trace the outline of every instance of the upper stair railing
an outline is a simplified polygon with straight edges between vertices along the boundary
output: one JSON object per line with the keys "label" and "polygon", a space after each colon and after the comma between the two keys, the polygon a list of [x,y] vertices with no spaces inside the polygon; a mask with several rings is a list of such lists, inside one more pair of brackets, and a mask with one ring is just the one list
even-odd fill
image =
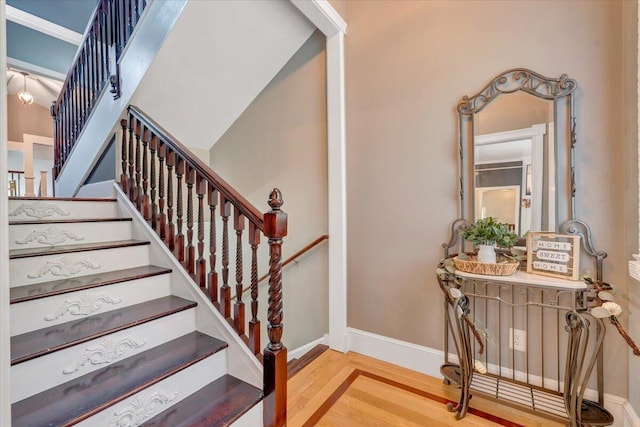
{"label": "upper stair railing", "polygon": [[50,108],[54,123],[54,179],[57,178],[73,148],[101,94],[108,85],[115,100],[120,96],[120,84],[119,61],[122,53],[134,30],[147,4],[147,0],[100,0],[90,22],[84,39],[77,52],[73,63],[67,75],[59,96]]}
{"label": "upper stair railing", "polygon": [[[125,119],[121,120],[121,168],[120,185],[131,201],[196,283],[229,322],[255,355],[262,356],[264,368],[264,426],[283,426],[286,420],[287,351],[281,341],[283,329],[282,276],[282,239],[287,235],[287,214],[280,209],[283,203],[281,192],[274,188],[267,201],[271,209],[263,214],[184,146],[137,107],[130,105]],[[268,323],[267,328],[269,343],[260,355],[260,321],[258,317],[258,249],[261,233],[268,239],[269,253]],[[250,264],[251,316],[246,332],[245,305],[243,298],[243,245],[246,240],[251,248]],[[229,226],[230,218],[236,235],[235,266],[235,302],[232,309],[232,287],[229,282]],[[221,247],[219,253],[216,215],[220,216],[222,227]],[[209,220],[208,248],[205,248],[205,226],[206,216]],[[222,283],[219,287],[220,272]]]}

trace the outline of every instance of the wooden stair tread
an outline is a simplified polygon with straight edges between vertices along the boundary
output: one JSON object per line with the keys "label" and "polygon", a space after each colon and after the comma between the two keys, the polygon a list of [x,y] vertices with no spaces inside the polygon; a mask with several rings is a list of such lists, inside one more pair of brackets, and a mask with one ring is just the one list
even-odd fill
{"label": "wooden stair tread", "polygon": [[10,288],[10,304],[28,301],[51,296],[118,283],[170,273],[172,269],[151,265],[137,267],[107,272],[100,273],[74,278],[68,278],[48,282]]}
{"label": "wooden stair tread", "polygon": [[108,366],[15,403],[12,406],[12,427],[30,426],[67,426],[78,422],[89,417],[111,405],[129,397],[175,373],[204,359],[227,347],[226,343],[199,332],[195,331],[156,347],[113,363]]}
{"label": "wooden stair tread", "polygon": [[122,240],[118,241],[97,243],[88,243],[37,248],[19,249],[9,250],[9,259],[16,259],[39,256],[63,254],[70,253],[97,250],[119,248],[143,245],[149,245],[149,241],[129,240]]}
{"label": "wooden stair tread", "polygon": [[261,390],[230,375],[224,375],[156,416],[141,426],[148,427],[190,427],[205,426],[209,427],[220,426],[228,426],[250,409],[261,400],[263,395]]}
{"label": "wooden stair tread", "polygon": [[300,358],[292,360],[288,363],[287,372],[289,380],[291,378],[318,357],[330,348],[326,345],[322,344],[318,344]]}
{"label": "wooden stair tread", "polygon": [[195,307],[197,303],[173,296],[167,296],[142,303],[98,314],[11,337],[11,364],[13,365],[118,331],[188,309]]}
{"label": "wooden stair tread", "polygon": [[131,222],[133,218],[124,217],[108,218],[92,218],[70,219],[57,219],[59,218],[52,219],[24,220],[17,220],[9,221],[9,225],[27,225],[50,224],[59,224],[63,223],[67,224],[78,223],[101,222]]}

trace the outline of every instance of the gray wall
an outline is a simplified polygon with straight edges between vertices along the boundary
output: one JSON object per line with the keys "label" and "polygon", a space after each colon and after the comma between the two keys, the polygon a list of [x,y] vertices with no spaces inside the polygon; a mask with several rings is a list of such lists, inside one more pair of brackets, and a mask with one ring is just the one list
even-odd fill
{"label": "gray wall", "polygon": [[[316,31],[214,146],[210,151],[210,163],[213,169],[263,212],[269,209],[266,203],[270,191],[275,187],[281,188],[285,202],[283,208],[289,215],[289,235],[284,239],[283,260],[319,236],[327,233],[327,181],[325,71],[324,36]],[[284,343],[291,350],[320,337],[328,332],[328,284],[327,244],[323,243],[299,259],[299,265],[290,264],[283,273],[284,311]],[[267,247],[263,237],[261,247]],[[260,306],[265,307],[264,298]],[[263,287],[262,296],[267,293]]]}
{"label": "gray wall", "polygon": [[[623,71],[624,93],[623,97],[624,121],[624,146],[623,153],[625,157],[624,168],[625,172],[624,197],[621,206],[626,218],[624,225],[626,232],[626,239],[625,246],[628,253],[639,253],[638,230],[638,97],[637,69],[638,63],[638,30],[637,26],[638,8],[637,1],[628,1],[623,3],[623,37],[622,41],[624,66]],[[632,315],[624,319],[624,323],[629,323],[631,336],[640,342],[640,284],[632,279],[628,291],[630,300],[628,308]],[[640,414],[640,383],[638,379],[640,375],[640,357],[633,356],[629,350],[629,378],[634,380],[629,381],[629,399],[636,412]]]}
{"label": "gray wall", "polygon": [[[442,254],[440,244],[448,239],[449,223],[458,216],[456,105],[463,95],[473,95],[498,74],[513,67],[525,67],[551,77],[565,73],[578,81],[577,104],[577,216],[592,225],[596,246],[610,253],[605,265],[605,278],[623,292],[627,292],[627,261],[634,249],[624,243],[630,234],[621,224],[637,225],[637,216],[622,205],[637,188],[637,175],[623,167],[632,140],[624,140],[623,22],[622,1],[523,1],[406,2],[380,1],[346,1],[346,18],[349,25],[346,41],[348,224],[348,324],[352,327],[434,348],[442,349],[442,306],[433,271]],[[610,328],[606,346],[606,392],[626,397],[628,389],[627,351],[621,338]]]}

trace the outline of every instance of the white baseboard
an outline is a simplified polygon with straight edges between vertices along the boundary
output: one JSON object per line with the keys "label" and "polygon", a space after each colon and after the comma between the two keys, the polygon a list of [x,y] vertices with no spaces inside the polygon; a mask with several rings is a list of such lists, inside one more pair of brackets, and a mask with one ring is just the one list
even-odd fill
{"label": "white baseboard", "polygon": [[324,336],[299,347],[293,350],[287,350],[287,360],[289,361],[293,359],[297,359],[301,357],[316,346],[321,344],[328,345],[329,338],[326,333]]}
{"label": "white baseboard", "polygon": [[[444,352],[439,350],[352,328],[347,328],[346,339],[346,351],[352,351],[428,375],[438,378],[442,378],[439,369],[444,360]],[[628,400],[618,396],[605,393],[604,398],[605,407],[611,412],[615,419],[613,427],[640,427],[640,419]]]}
{"label": "white baseboard", "polygon": [[352,328],[347,328],[346,339],[346,350],[359,353],[390,363],[435,377],[441,377],[439,369],[444,359],[444,354],[442,351],[395,339]]}
{"label": "white baseboard", "polygon": [[621,425],[624,427],[640,427],[640,418],[633,407],[628,400],[625,400],[623,407],[623,415],[624,423]]}

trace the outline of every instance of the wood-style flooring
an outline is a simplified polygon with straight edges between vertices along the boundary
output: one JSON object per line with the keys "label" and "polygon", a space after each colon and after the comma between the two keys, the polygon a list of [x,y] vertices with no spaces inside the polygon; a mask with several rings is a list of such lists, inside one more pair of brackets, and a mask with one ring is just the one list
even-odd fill
{"label": "wood-style flooring", "polygon": [[288,380],[287,427],[333,426],[338,427],[361,426],[373,427],[378,426],[499,426],[532,426],[558,427],[562,424],[477,397],[473,397],[468,415],[458,422],[453,414],[447,410],[446,403],[457,400],[457,391],[454,386],[444,385],[441,378],[435,378],[352,352],[344,354],[328,350]]}

